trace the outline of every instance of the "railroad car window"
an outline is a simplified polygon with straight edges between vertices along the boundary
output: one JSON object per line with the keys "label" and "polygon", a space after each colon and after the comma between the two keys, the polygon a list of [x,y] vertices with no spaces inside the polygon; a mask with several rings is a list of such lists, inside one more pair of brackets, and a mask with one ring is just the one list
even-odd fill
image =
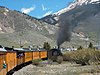
{"label": "railroad car window", "polygon": [[17,58],[22,57],[25,55],[22,53],[17,53]]}

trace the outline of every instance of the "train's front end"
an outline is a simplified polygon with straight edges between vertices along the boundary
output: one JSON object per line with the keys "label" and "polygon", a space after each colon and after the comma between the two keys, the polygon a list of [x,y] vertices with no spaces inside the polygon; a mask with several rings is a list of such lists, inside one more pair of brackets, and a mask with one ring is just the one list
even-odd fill
{"label": "train's front end", "polygon": [[48,58],[54,61],[56,61],[58,56],[62,56],[61,49],[60,51],[60,46],[57,47],[59,48],[54,48],[49,51],[48,52]]}

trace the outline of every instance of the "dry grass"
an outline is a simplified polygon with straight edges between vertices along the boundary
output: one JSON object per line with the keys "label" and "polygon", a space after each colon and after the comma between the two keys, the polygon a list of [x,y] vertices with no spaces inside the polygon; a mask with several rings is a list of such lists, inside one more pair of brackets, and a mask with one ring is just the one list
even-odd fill
{"label": "dry grass", "polygon": [[39,66],[29,65],[23,68],[17,72],[12,75],[91,75],[89,74],[94,75],[96,75],[94,74],[99,75],[100,73],[100,72],[95,71],[99,68],[97,67],[100,67],[100,66],[90,65],[82,66],[78,64],[68,62],[64,62],[61,64],[47,64],[41,67],[42,66]]}

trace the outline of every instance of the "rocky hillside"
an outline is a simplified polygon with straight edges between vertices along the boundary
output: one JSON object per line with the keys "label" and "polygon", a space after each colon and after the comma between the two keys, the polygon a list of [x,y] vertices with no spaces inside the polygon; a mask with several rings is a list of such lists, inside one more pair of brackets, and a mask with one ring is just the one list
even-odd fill
{"label": "rocky hillside", "polygon": [[[19,46],[20,42],[23,45],[27,45],[31,44],[36,45],[41,45],[46,41],[51,42],[49,43],[53,46],[56,45],[55,42],[55,33],[58,27],[58,23],[61,21],[58,19],[62,19],[62,21],[70,21],[71,26],[72,30],[72,33],[71,42],[67,44],[75,45],[73,46],[85,45],[89,43],[90,42],[94,42],[92,43],[97,44],[99,39],[100,39],[100,34],[99,36],[100,30],[100,1],[98,0],[76,0],[70,4],[69,5],[69,6],[51,15],[46,16],[40,19],[35,18],[28,15],[15,10],[11,10],[5,7],[1,6],[0,7],[0,44],[10,46],[8,45],[13,46],[11,45]],[[65,17],[69,19],[67,20],[65,20]]]}
{"label": "rocky hillside", "polygon": [[[90,42],[90,41],[92,42],[96,41],[94,42],[98,42],[98,41],[100,38],[99,31],[100,33],[100,1],[98,0],[76,0],[73,2],[67,7],[59,11],[58,12],[51,15],[47,16],[46,17],[41,19],[41,20],[46,22],[50,24],[57,25],[58,22],[61,22],[57,19],[61,18],[63,22],[64,21],[68,21],[70,20],[65,20],[65,17],[69,17],[67,18],[70,19],[72,30],[73,28],[73,34],[76,33],[74,34],[80,34],[80,33],[84,34],[85,38],[82,38],[82,40],[87,38],[92,40],[86,40]],[[75,36],[73,39],[76,39]],[[79,36],[81,35],[77,35]],[[72,40],[74,41],[76,40]]]}
{"label": "rocky hillside", "polygon": [[16,45],[14,46],[18,46],[21,42],[22,45],[31,45],[29,44],[37,45],[41,45],[46,41],[50,42],[51,44],[53,41],[53,37],[52,39],[53,35],[54,37],[55,31],[57,28],[54,26],[52,26],[44,22],[39,21],[38,19],[30,16],[24,13],[18,12],[20,11],[12,10],[11,10],[5,7],[1,6],[0,7],[0,44],[6,46],[4,45],[9,46]]}

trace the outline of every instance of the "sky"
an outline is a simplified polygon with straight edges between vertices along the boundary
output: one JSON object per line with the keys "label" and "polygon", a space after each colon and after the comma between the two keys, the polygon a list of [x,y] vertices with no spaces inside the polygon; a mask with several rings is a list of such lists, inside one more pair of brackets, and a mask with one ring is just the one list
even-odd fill
{"label": "sky", "polygon": [[12,10],[15,10],[20,11],[29,15],[37,18],[41,18],[48,15],[52,14],[68,6],[69,3],[73,1],[74,0],[0,0],[0,6],[4,6]]}

